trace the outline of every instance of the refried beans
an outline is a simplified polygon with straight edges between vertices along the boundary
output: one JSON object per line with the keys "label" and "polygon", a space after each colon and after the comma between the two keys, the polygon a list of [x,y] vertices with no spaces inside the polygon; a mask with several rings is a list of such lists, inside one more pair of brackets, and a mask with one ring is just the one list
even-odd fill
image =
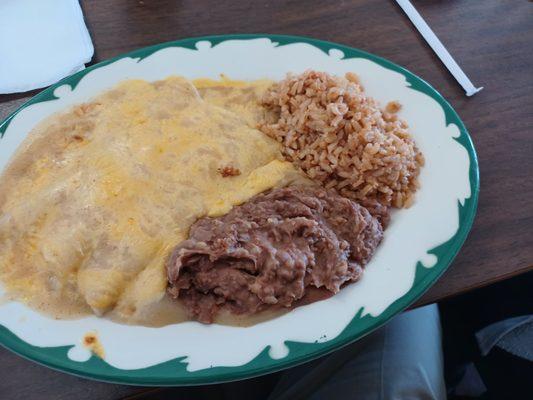
{"label": "refried beans", "polygon": [[373,216],[366,208],[349,199],[340,196],[335,191],[303,186],[276,189],[257,195],[242,205],[234,207],[228,214],[215,218],[202,218],[192,225],[188,239],[180,243],[173,251],[167,263],[167,271],[170,295],[182,301],[190,317],[205,323],[212,323],[218,311],[224,307],[237,314],[252,314],[270,307],[290,307],[304,296],[309,287],[323,288],[332,293],[337,293],[343,284],[356,281],[360,278],[364,267],[372,256],[383,237],[382,215]]}

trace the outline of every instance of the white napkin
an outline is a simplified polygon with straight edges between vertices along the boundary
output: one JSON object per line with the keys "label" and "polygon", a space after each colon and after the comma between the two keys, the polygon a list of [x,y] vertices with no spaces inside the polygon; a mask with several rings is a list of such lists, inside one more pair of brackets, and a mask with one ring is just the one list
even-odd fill
{"label": "white napkin", "polygon": [[0,94],[22,92],[48,86],[67,76],[84,68],[84,64],[91,60],[94,50],[89,33],[85,25],[81,8],[77,0],[0,0]]}

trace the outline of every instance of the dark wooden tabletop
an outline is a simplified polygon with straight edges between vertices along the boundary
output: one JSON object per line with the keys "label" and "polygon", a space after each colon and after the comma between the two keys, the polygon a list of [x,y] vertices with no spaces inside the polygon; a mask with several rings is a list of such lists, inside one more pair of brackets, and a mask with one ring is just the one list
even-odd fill
{"label": "dark wooden tabletop", "polygon": [[[481,187],[478,211],[473,228],[462,250],[444,276],[423,297],[417,304],[429,303],[522,273],[533,268],[533,105],[533,3],[523,0],[504,2],[496,0],[475,1],[461,0],[449,1],[429,0],[412,2],[476,85],[485,87],[483,91],[469,99],[419,35],[394,1],[350,0],[327,2],[316,0],[297,1],[165,0],[85,0],[82,5],[95,48],[94,63],[144,46],[194,36],[235,33],[272,33],[308,36],[349,45],[377,54],[405,67],[432,84],[457,110],[469,130],[478,153],[480,169]],[[80,399],[116,399],[132,396],[145,398],[146,389],[92,382],[62,374],[26,361],[4,349],[0,349],[0,398]],[[0,120],[4,118],[36,92],[0,96]],[[162,390],[150,390],[152,396]]]}

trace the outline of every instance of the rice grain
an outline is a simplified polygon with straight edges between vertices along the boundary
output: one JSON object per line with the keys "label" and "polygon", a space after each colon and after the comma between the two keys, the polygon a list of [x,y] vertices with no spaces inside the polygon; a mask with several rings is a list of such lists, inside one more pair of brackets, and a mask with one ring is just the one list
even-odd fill
{"label": "rice grain", "polygon": [[272,115],[259,126],[262,131],[282,144],[285,158],[301,168],[307,175],[327,188],[334,188],[343,196],[364,202],[376,200],[384,206],[409,207],[412,203],[414,193],[418,187],[417,179],[424,159],[408,132],[406,123],[398,118],[396,114],[402,106],[396,101],[388,103],[383,112],[374,99],[366,95],[355,73],[347,73],[345,77],[336,77],[323,72],[307,71],[300,75],[291,75],[271,87],[263,97],[262,102]]}

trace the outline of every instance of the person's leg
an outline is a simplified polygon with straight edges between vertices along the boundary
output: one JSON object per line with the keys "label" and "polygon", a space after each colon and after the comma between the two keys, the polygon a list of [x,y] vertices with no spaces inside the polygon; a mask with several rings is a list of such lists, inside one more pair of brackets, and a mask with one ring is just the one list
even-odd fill
{"label": "person's leg", "polygon": [[436,305],[431,305],[400,314],[391,320],[388,324],[361,340],[317,361],[297,367],[285,373],[271,395],[272,400],[307,398],[314,400],[354,399],[361,400],[395,400],[446,399],[446,394],[443,373],[443,359],[442,355],[440,321]]}

